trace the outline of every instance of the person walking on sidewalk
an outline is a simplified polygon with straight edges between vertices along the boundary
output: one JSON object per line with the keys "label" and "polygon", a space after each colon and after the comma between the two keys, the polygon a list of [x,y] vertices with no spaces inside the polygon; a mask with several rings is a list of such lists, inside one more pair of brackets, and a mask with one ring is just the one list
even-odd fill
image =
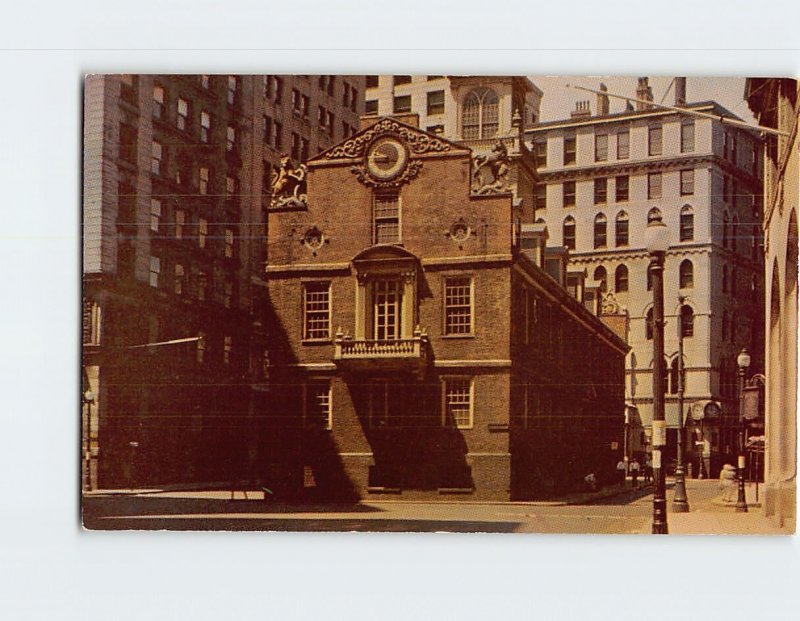
{"label": "person walking on sidewalk", "polygon": [[630,471],[632,480],[633,488],[638,490],[638,478],[640,470],[640,465],[637,459],[634,459],[630,465]]}
{"label": "person walking on sidewalk", "polygon": [[652,483],[653,479],[653,474],[652,457],[648,457],[645,463],[643,477],[645,485],[646,484]]}
{"label": "person walking on sidewalk", "polygon": [[618,463],[616,467],[618,475],[619,481],[620,486],[624,487],[626,482],[627,470],[627,464],[622,458]]}

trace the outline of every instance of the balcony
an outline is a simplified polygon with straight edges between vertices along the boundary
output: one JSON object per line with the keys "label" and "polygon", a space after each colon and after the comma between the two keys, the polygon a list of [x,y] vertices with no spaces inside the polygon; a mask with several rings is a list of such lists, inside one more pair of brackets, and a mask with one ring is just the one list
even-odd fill
{"label": "balcony", "polygon": [[334,360],[337,365],[347,370],[354,371],[400,371],[405,370],[421,373],[427,364],[429,356],[429,343],[427,333],[417,326],[411,338],[405,338],[389,340],[356,339],[344,334],[341,330],[337,331],[334,342]]}

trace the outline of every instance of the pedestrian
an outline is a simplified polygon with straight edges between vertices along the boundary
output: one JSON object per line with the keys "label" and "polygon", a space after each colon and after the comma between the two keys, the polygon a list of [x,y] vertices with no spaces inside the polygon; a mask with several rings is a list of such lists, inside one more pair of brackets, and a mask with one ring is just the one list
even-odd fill
{"label": "pedestrian", "polygon": [[634,489],[638,489],[638,478],[640,470],[640,465],[637,459],[634,458],[633,462],[630,465],[630,469],[633,487]]}
{"label": "pedestrian", "polygon": [[597,481],[594,473],[590,473],[585,476],[584,480],[587,488],[591,491],[597,491]]}
{"label": "pedestrian", "polygon": [[621,459],[618,463],[616,467],[618,475],[619,480],[619,484],[623,487],[625,486],[627,473],[627,466],[625,460]]}
{"label": "pedestrian", "polygon": [[653,473],[652,458],[648,457],[645,464],[644,471],[644,483],[647,484],[652,483],[653,479]]}

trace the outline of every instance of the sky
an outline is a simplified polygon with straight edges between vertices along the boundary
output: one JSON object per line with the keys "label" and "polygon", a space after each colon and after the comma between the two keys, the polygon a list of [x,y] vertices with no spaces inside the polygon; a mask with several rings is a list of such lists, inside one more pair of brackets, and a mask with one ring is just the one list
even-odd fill
{"label": "sky", "polygon": [[[594,94],[568,87],[570,85],[598,89],[601,82],[607,85],[609,93],[634,97],[637,86],[637,77],[598,77],[576,76],[554,77],[528,76],[544,93],[540,113],[541,121],[550,121],[568,118],[571,111],[575,109],[575,101],[589,99],[592,113],[596,114],[596,100]],[[687,102],[693,102],[711,100],[715,101],[745,121],[755,123],[754,119],[743,98],[745,78],[717,77],[687,77]],[[671,84],[673,77],[651,77],[649,81],[655,102],[674,105],[674,85]],[[625,110],[626,101],[610,97],[610,112],[615,113]]]}

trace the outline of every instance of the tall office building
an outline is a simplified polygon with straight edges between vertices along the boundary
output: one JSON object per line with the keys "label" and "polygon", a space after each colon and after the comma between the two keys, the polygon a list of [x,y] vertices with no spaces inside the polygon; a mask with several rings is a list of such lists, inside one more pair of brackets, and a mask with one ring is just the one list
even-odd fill
{"label": "tall office building", "polygon": [[245,473],[256,448],[249,440],[252,428],[250,382],[259,371],[268,336],[258,317],[265,304],[252,284],[268,257],[266,222],[273,172],[280,167],[283,153],[299,163],[356,132],[363,107],[364,79],[359,76],[95,75],[86,78],[84,138],[84,290],[83,294],[84,444],[84,488],[218,480]]}
{"label": "tall office building", "polygon": [[[686,405],[683,414],[690,427],[695,474],[699,466],[701,447],[706,454],[706,467],[724,462],[735,463],[738,418],[736,354],[745,346],[753,355],[752,373],[761,368],[763,357],[763,257],[760,222],[762,211],[762,158],[758,133],[693,114],[689,111],[737,118],[713,101],[685,103],[685,80],[678,78],[675,105],[685,107],[687,113],[656,107],[646,78],[641,78],[636,96],[641,102],[620,113],[610,113],[608,95],[599,94],[594,115],[589,101],[580,101],[568,119],[537,124],[525,134],[537,156],[536,220],[547,224],[551,242],[569,249],[569,264],[576,274],[582,272],[628,311],[630,353],[627,360],[627,405],[631,426],[630,451],[643,457],[648,448],[653,402],[652,290],[648,272],[649,257],[644,247],[644,231],[649,221],[659,215],[669,228],[672,238],[665,265],[666,412],[670,448],[673,453],[678,425],[678,330],[683,331]],[[712,406],[702,422],[687,415],[690,404],[706,400],[721,404],[721,413]]]}

